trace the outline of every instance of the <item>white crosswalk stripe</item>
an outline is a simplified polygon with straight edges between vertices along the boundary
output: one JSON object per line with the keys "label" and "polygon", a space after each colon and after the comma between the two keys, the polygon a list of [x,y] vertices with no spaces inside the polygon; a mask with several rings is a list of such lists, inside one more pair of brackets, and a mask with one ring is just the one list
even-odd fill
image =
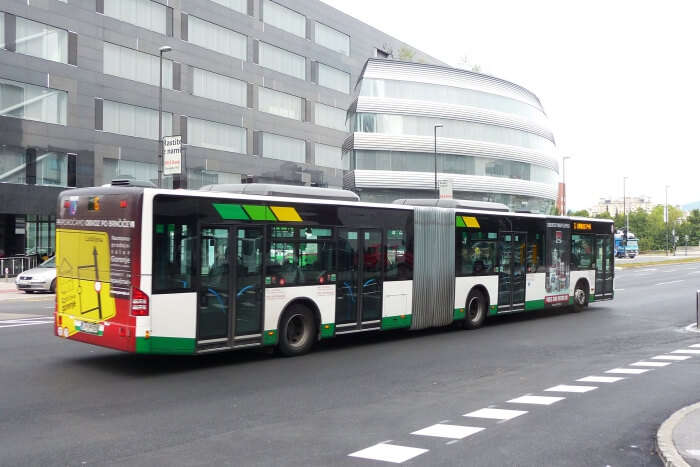
{"label": "white crosswalk stripe", "polygon": [[633,368],[613,368],[615,369],[608,370],[604,373],[615,374],[641,374],[650,371],[649,369]]}
{"label": "white crosswalk stripe", "polygon": [[685,355],[660,355],[658,356],[652,357],[652,359],[657,360],[663,360],[682,361],[691,358],[691,356]]}
{"label": "white crosswalk stripe", "polygon": [[631,366],[650,367],[663,367],[667,366],[671,364],[671,362],[656,362],[644,361],[641,361],[633,363],[632,362]]}
{"label": "white crosswalk stripe", "polygon": [[528,413],[527,411],[517,410],[502,409],[492,408],[484,408],[462,415],[465,417],[483,418],[487,419],[506,420],[510,420],[517,417]]}
{"label": "white crosswalk stripe", "polygon": [[601,376],[588,376],[583,378],[578,379],[575,381],[584,382],[609,383],[617,382],[626,379],[623,377]]}
{"label": "white crosswalk stripe", "polygon": [[544,405],[550,405],[557,402],[565,399],[565,397],[541,396],[524,395],[524,396],[509,400],[506,402],[513,403],[525,404]]}
{"label": "white crosswalk stripe", "polygon": [[359,451],[349,454],[350,457],[355,457],[394,463],[403,463],[424,453],[428,452],[428,449],[417,448],[390,444],[383,442]]}
{"label": "white crosswalk stripe", "polygon": [[579,393],[583,393],[597,389],[597,386],[589,386],[567,385],[558,385],[544,390],[547,392],[562,392]]}
{"label": "white crosswalk stripe", "polygon": [[700,344],[693,344],[688,347],[695,348],[700,348]]}
{"label": "white crosswalk stripe", "polygon": [[671,352],[669,353],[676,354],[700,354],[700,349],[679,349]]}
{"label": "white crosswalk stripe", "polygon": [[461,439],[484,430],[486,428],[478,427],[443,424],[436,424],[411,433],[411,434],[416,435],[456,439]]}

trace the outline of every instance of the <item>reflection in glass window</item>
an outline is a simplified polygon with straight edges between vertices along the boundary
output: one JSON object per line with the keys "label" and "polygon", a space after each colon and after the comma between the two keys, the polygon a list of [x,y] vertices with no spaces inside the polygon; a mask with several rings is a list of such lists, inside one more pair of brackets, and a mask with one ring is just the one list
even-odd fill
{"label": "reflection in glass window", "polygon": [[[148,54],[132,49],[105,42],[103,50],[103,73],[141,82],[155,86],[158,86],[160,81],[160,68],[159,57]],[[172,61],[165,59],[163,61],[163,88],[172,89],[173,78]]]}
{"label": "reflection in glass window", "polygon": [[464,276],[493,273],[496,259],[497,249],[497,232],[471,232],[466,228],[456,228],[456,271],[457,275]]}
{"label": "reflection in glass window", "polygon": [[193,68],[193,94],[202,97],[243,107],[247,106],[247,86],[245,82],[240,80],[229,77],[198,68]]}
{"label": "reflection in glass window", "polygon": [[319,166],[328,167],[339,169],[343,168],[341,159],[342,153],[342,148],[317,143],[315,143],[315,165]]}
{"label": "reflection in glass window", "polygon": [[221,5],[225,7],[233,10],[243,14],[247,13],[247,0],[212,0],[212,1]]}
{"label": "reflection in glass window", "polygon": [[166,7],[159,3],[149,0],[108,0],[104,2],[104,15],[109,16],[128,23],[157,32],[161,34],[166,34]]}
{"label": "reflection in glass window", "polygon": [[260,41],[259,46],[259,65],[300,79],[306,79],[306,62],[304,57]]}
{"label": "reflection in glass window", "polygon": [[23,18],[17,16],[16,21],[16,52],[62,63],[67,63],[68,37],[67,31]]}
{"label": "reflection in glass window", "polygon": [[[153,248],[153,292],[161,292],[192,289],[192,283],[193,267],[192,260],[196,239],[195,230],[193,224],[184,223],[173,218],[157,216],[155,222]],[[203,262],[202,266],[208,271],[210,266],[209,262]]]}
{"label": "reflection in glass window", "polygon": [[116,178],[131,178],[139,180],[146,180],[157,184],[157,164],[138,162],[121,159],[104,158],[103,161],[103,183],[107,183]]}
{"label": "reflection in glass window", "polygon": [[0,78],[0,115],[55,124],[66,125],[67,115],[67,92],[8,80]]}
{"label": "reflection in glass window", "polygon": [[267,24],[271,25],[303,38],[306,38],[306,17],[290,9],[269,0],[264,0],[263,5],[263,21]]}
{"label": "reflection in glass window", "polygon": [[349,56],[350,52],[350,38],[348,35],[327,26],[321,23],[315,22],[315,42],[318,44],[345,55]]}
{"label": "reflection in glass window", "polygon": [[246,154],[246,130],[240,127],[189,117],[187,120],[187,143],[194,146]]}
{"label": "reflection in glass window", "polygon": [[67,187],[68,163],[68,155],[51,152],[47,152],[37,156],[36,161],[36,182],[38,185]]}
{"label": "reflection in glass window", "polygon": [[201,19],[194,16],[189,16],[188,21],[188,41],[199,46],[242,60],[246,60],[247,40],[246,36],[234,31]]}
{"label": "reflection in glass window", "polygon": [[396,228],[386,230],[385,259],[385,280],[412,280],[413,260],[412,253],[407,242],[405,229]]}
{"label": "reflection in glass window", "polygon": [[571,261],[574,269],[580,270],[591,269],[595,269],[595,254],[593,237],[589,235],[578,235],[574,234],[572,237],[572,242]]}
{"label": "reflection in glass window", "polygon": [[[103,131],[113,133],[156,140],[158,139],[158,111],[147,108],[105,100],[103,102]],[[172,114],[167,112],[162,112],[162,119],[163,135],[169,135],[172,131]]]}

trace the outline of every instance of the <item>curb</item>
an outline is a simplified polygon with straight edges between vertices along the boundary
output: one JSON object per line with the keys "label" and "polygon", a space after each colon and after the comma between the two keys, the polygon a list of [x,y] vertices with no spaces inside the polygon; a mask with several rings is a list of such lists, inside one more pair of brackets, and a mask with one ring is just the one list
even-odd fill
{"label": "curb", "polygon": [[700,410],[700,402],[699,402],[683,408],[677,411],[664,421],[657,432],[656,440],[657,452],[666,467],[691,467],[683,458],[676,448],[673,442],[673,431],[678,424],[683,420],[686,415],[696,410]]}

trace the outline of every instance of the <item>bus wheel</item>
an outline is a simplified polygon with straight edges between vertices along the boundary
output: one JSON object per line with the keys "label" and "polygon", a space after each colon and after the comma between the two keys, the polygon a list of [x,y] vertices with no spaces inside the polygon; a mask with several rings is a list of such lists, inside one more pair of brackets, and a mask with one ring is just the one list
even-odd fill
{"label": "bus wheel", "polygon": [[314,316],[308,308],[302,305],[294,304],[284,313],[280,322],[279,339],[279,349],[282,354],[289,357],[300,355],[307,353],[313,344],[316,333]]}
{"label": "bus wheel", "polygon": [[573,302],[574,309],[577,313],[581,311],[587,306],[588,302],[587,293],[585,288],[586,284],[585,282],[579,282],[576,286],[574,293]]}
{"label": "bus wheel", "polygon": [[466,305],[466,314],[464,324],[465,329],[470,329],[468,330],[476,329],[482,326],[486,317],[487,302],[484,296],[479,290],[473,290],[468,297]]}
{"label": "bus wheel", "polygon": [[56,293],[56,279],[54,279],[51,284],[50,287],[50,293]]}

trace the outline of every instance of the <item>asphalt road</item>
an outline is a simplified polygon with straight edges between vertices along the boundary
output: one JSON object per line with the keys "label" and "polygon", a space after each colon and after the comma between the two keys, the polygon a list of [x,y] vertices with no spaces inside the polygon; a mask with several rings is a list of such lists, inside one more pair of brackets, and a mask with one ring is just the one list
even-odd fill
{"label": "asphalt road", "polygon": [[[324,342],[311,355],[287,360],[259,351],[229,353],[193,358],[144,357],[124,354],[52,337],[50,324],[10,326],[0,317],[0,464],[10,466],[39,465],[249,465],[278,466],[385,465],[389,463],[348,455],[413,456],[405,465],[544,466],[621,466],[662,465],[654,451],[654,436],[660,423],[678,408],[700,400],[700,354],[687,353],[684,360],[652,359],[663,354],[681,358],[685,354],[671,352],[700,342],[700,334],[683,330],[695,317],[695,290],[700,288],[700,263],[617,271],[615,301],[595,304],[581,314],[561,310],[493,319],[486,327],[473,332],[451,329],[352,336]],[[37,321],[51,313],[52,296],[29,296],[22,298],[0,299],[0,314],[18,313]],[[508,421],[462,416],[485,407],[528,412]],[[507,402],[524,395],[564,397],[548,405]],[[596,387],[584,393],[544,391],[559,385]],[[616,382],[577,382],[587,376],[624,377]],[[616,368],[651,370],[640,374],[605,373]],[[672,362],[664,367],[633,366],[637,361]]]}

